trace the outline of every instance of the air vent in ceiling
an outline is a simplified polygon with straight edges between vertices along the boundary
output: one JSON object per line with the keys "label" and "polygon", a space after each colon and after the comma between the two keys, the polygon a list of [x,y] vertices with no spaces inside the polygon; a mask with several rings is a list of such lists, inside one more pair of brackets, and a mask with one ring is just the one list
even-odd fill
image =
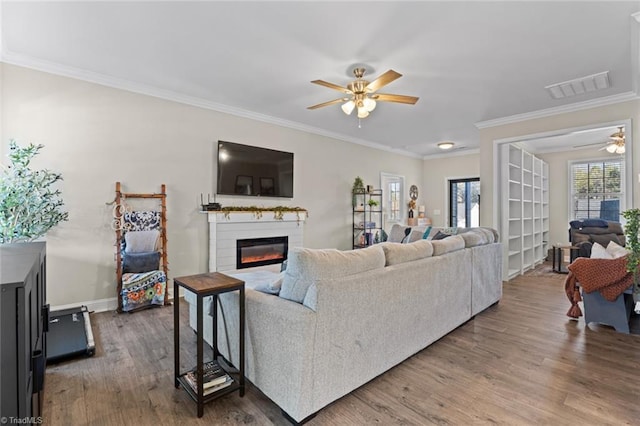
{"label": "air vent in ceiling", "polygon": [[545,87],[554,99],[561,99],[599,90],[605,89],[610,87],[608,71],[603,72],[571,80],[551,85]]}

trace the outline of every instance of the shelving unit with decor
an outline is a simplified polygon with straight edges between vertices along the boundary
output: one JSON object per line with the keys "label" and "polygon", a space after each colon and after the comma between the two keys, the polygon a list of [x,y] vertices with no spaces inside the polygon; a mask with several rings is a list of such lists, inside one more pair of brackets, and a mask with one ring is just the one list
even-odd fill
{"label": "shelving unit with decor", "polygon": [[507,190],[503,191],[502,230],[503,240],[506,244],[505,263],[504,267],[506,278],[510,279],[534,267],[544,260],[547,245],[549,229],[548,180],[548,165],[540,159],[513,144],[509,144],[502,147],[502,167],[503,185]]}
{"label": "shelving unit with decor", "polygon": [[368,192],[365,189],[353,191],[352,226],[352,233],[353,249],[368,247],[380,241],[383,227],[382,199],[383,191],[380,189],[375,189]]}

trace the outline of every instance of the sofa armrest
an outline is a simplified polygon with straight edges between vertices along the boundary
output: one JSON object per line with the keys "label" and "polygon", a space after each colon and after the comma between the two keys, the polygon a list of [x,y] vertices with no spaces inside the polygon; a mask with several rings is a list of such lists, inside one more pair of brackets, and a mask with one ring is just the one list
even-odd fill
{"label": "sofa armrest", "polygon": [[[301,304],[246,288],[245,299],[246,319],[245,342],[245,359],[246,377],[266,395],[292,417],[301,419],[307,416],[298,417],[300,413],[306,413],[311,405],[311,391],[313,387],[313,371],[312,366],[316,321],[316,313]],[[218,314],[218,348],[234,365],[238,365],[238,330],[239,326],[238,309],[238,291],[220,295]]]}

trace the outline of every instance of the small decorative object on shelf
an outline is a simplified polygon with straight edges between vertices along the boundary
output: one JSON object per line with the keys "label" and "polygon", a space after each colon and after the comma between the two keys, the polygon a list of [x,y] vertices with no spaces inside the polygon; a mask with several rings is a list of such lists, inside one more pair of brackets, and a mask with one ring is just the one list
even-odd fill
{"label": "small decorative object on shelf", "polygon": [[370,188],[360,188],[354,190],[352,194],[353,198],[353,209],[352,213],[353,223],[352,229],[353,247],[354,249],[367,247],[376,243],[380,242],[380,236],[383,231],[383,213],[381,208],[382,200],[382,190]]}
{"label": "small decorative object on shelf", "polygon": [[357,176],[354,181],[352,189],[353,197],[352,202],[354,207],[358,206],[357,205],[357,200],[355,194],[358,193],[364,193],[364,185],[363,181],[361,177]]}
{"label": "small decorative object on shelf", "polygon": [[212,203],[210,199],[210,194],[208,194],[207,200],[207,204],[204,204],[203,195],[202,193],[201,195],[201,199],[202,211],[219,211],[222,209],[221,204],[216,202],[216,194],[214,194],[214,202]]}

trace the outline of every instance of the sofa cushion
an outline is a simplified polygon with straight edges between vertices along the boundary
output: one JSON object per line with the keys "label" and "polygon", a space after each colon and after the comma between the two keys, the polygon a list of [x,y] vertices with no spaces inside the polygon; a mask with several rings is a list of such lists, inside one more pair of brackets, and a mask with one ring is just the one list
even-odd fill
{"label": "sofa cushion", "polygon": [[380,244],[384,252],[386,261],[386,266],[403,263],[432,256],[433,252],[433,247],[430,241],[424,240],[420,240],[409,244],[387,243]]}
{"label": "sofa cushion", "polygon": [[612,233],[607,233],[609,234],[589,234],[589,240],[592,242],[597,243],[605,247],[609,244],[610,241],[614,241],[615,243],[620,244],[621,242],[616,234]]}
{"label": "sofa cushion", "polygon": [[487,238],[485,234],[481,232],[472,231],[466,232],[459,234],[463,239],[465,243],[466,248],[478,246],[482,245],[487,244]]}
{"label": "sofa cushion", "polygon": [[342,251],[335,249],[323,249],[291,248],[288,253],[288,265],[286,269],[279,296],[283,298],[302,303],[309,287],[318,280],[331,279],[342,277],[380,268],[385,268],[385,254],[379,244],[364,249],[347,251]]}
{"label": "sofa cushion", "polygon": [[433,247],[433,256],[437,256],[451,252],[464,249],[465,247],[465,241],[461,235],[454,235],[442,240],[436,240],[431,242]]}

